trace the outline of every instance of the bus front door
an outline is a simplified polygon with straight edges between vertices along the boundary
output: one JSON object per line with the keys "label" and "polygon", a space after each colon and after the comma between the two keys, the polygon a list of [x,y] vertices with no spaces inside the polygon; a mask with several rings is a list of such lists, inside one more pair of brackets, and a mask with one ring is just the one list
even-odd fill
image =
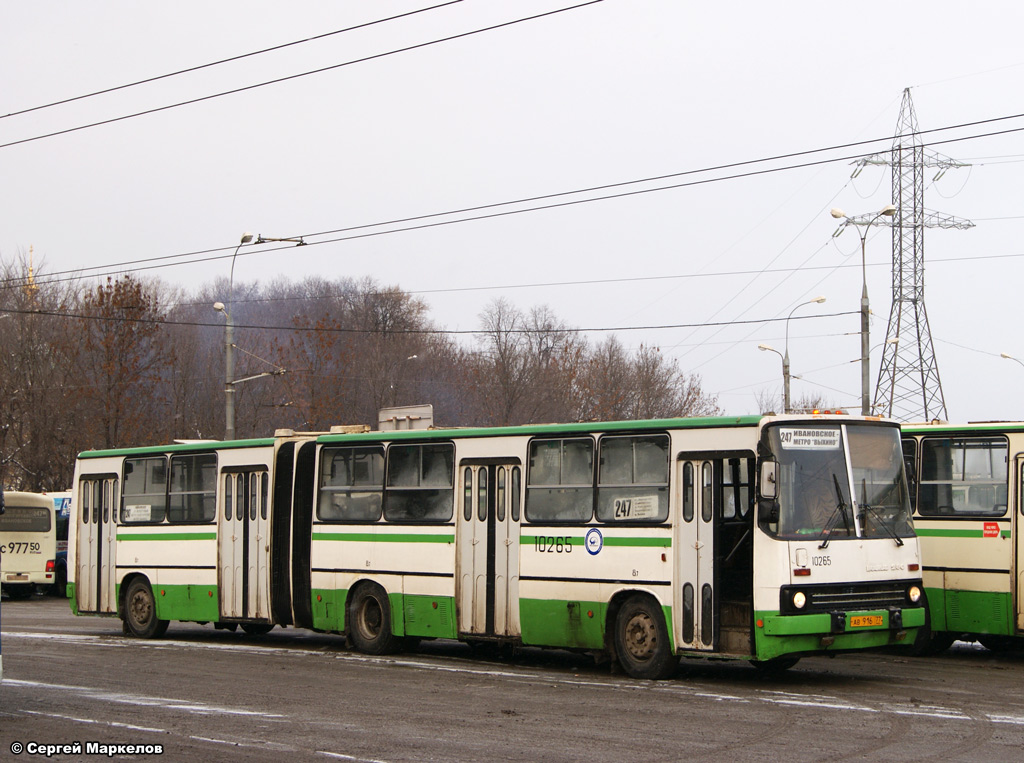
{"label": "bus front door", "polygon": [[458,629],[460,634],[499,637],[518,637],[520,633],[518,597],[519,571],[519,533],[522,489],[519,463],[489,463],[475,465],[463,462],[462,471],[463,500],[459,521]]}
{"label": "bus front door", "polygon": [[225,620],[270,620],[269,572],[270,540],[268,513],[268,472],[264,469],[242,469],[223,472],[223,505],[219,514],[219,584],[221,617]]}
{"label": "bus front door", "polygon": [[118,490],[118,478],[110,476],[83,478],[80,485],[81,504],[76,516],[78,545],[77,549],[76,594],[79,612],[117,613],[116,578],[116,507],[119,501]]}
{"label": "bus front door", "polygon": [[714,568],[714,461],[695,458],[685,458],[677,463],[677,477],[681,492],[681,521],[676,522],[676,559],[678,584],[675,588],[673,609],[675,632],[679,635],[680,647],[699,650],[713,650],[715,646],[715,623],[716,599]]}

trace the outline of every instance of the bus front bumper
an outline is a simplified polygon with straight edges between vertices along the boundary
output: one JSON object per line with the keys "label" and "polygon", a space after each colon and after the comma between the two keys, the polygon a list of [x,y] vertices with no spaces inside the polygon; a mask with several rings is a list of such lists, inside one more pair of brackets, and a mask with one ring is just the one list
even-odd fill
{"label": "bus front bumper", "polygon": [[926,613],[923,607],[894,608],[876,610],[840,611],[794,615],[774,613],[762,613],[756,620],[756,638],[758,659],[766,659],[787,654],[868,649],[901,644],[912,645],[918,628],[925,624]]}

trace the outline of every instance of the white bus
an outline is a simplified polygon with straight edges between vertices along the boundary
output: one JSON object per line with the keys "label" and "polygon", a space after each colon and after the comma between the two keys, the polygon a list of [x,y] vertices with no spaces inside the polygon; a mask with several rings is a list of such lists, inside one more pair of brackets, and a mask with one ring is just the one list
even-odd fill
{"label": "white bus", "polygon": [[140,637],[160,636],[170,621],[205,622],[258,634],[278,625],[344,634],[362,652],[387,654],[429,637],[565,648],[616,659],[631,676],[662,679],[673,672],[681,655],[738,657],[761,667],[785,668],[804,655],[911,643],[924,622],[918,549],[911,518],[897,424],[876,419],[817,415],[684,419],[490,428],[378,432],[364,429],[305,435],[280,432],[274,438],[86,452],[76,462],[69,558],[69,595],[76,613],[121,616],[128,632]]}
{"label": "white bus", "polygon": [[57,552],[55,507],[52,498],[44,494],[5,491],[5,511],[0,517],[0,587],[12,598],[28,598],[39,585],[49,587],[54,584]]}
{"label": "white bus", "polygon": [[924,651],[941,651],[957,639],[976,640],[991,650],[1024,649],[1024,539],[1021,535],[1021,514],[1024,509],[1024,423],[1004,423],[904,425],[903,429],[905,458],[915,506],[915,523],[922,547],[923,577],[930,621],[921,644]]}

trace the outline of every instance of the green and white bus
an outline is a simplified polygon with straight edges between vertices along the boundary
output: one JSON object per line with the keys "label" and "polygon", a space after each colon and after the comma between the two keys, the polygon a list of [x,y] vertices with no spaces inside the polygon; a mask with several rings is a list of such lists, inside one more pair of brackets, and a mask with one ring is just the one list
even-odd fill
{"label": "green and white bus", "polygon": [[878,419],[824,415],[758,416],[384,432],[352,427],[316,434],[277,433],[273,438],[85,452],[76,460],[69,562],[69,593],[75,613],[121,616],[128,632],[141,637],[160,636],[170,621],[204,622],[257,634],[278,625],[344,634],[356,649],[375,654],[394,652],[427,638],[564,648],[616,659],[631,676],[660,679],[673,673],[681,655],[747,659],[757,666],[787,668],[802,655],[911,644],[925,621],[918,544],[913,528],[898,425]]}
{"label": "green and white bus", "polygon": [[55,508],[52,498],[44,494],[12,491],[4,491],[5,512],[0,515],[0,587],[12,598],[28,598],[38,586],[50,587],[54,584],[57,549]]}
{"label": "green and white bus", "polygon": [[991,650],[1024,649],[1024,544],[1019,527],[1024,506],[1024,423],[982,423],[961,425],[937,424],[903,425],[904,450],[915,510],[915,524],[921,545],[925,590],[929,613],[929,625],[920,644],[924,651],[935,652],[945,649],[956,639],[976,640]]}

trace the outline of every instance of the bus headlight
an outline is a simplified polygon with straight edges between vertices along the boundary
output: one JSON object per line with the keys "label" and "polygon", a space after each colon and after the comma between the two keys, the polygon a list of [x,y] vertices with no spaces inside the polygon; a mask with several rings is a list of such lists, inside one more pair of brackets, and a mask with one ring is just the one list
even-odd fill
{"label": "bus headlight", "polygon": [[916,585],[912,585],[908,590],[908,597],[911,602],[916,604],[921,600],[922,596],[922,592],[920,588]]}
{"label": "bus headlight", "polygon": [[807,598],[803,592],[799,591],[793,594],[792,599],[793,606],[797,609],[802,609],[806,606]]}

